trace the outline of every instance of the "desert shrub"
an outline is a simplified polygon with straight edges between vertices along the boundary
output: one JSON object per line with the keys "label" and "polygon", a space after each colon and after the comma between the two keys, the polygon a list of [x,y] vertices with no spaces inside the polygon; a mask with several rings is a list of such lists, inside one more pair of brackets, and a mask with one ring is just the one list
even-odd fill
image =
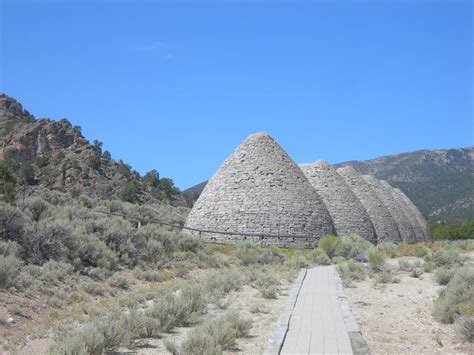
{"label": "desert shrub", "polygon": [[49,203],[42,199],[38,197],[33,197],[26,200],[24,205],[25,211],[33,221],[37,222],[41,219],[47,217],[50,209],[50,207]]}
{"label": "desert shrub", "polygon": [[101,267],[99,268],[114,269],[117,263],[117,259],[113,251],[108,248],[105,243],[93,235],[83,234],[76,234],[74,242],[75,246],[73,253],[74,256],[79,259],[84,266]]}
{"label": "desert shrub", "polygon": [[422,265],[424,272],[430,273],[431,272],[435,269],[436,266],[434,262],[430,261],[427,261]]}
{"label": "desert shrub", "polygon": [[269,275],[261,273],[257,278],[254,283],[254,287],[257,288],[260,292],[263,298],[269,299],[273,299],[277,298],[278,292],[279,281],[273,277]]}
{"label": "desert shrub", "polygon": [[463,263],[463,258],[462,258],[457,250],[452,249],[450,250],[440,250],[433,253],[431,257],[427,258],[429,262],[430,261],[433,261],[436,265],[437,267],[444,266],[449,267],[457,265],[462,265]]}
{"label": "desert shrub", "polygon": [[43,264],[43,276],[48,282],[52,282],[63,281],[70,275],[74,272],[73,266],[67,263],[63,262],[59,262],[51,260]]}
{"label": "desert shrub", "polygon": [[337,255],[343,251],[343,244],[341,238],[337,236],[328,235],[321,238],[318,243],[318,247],[326,252],[327,255],[331,258]]}
{"label": "desert shrub", "polygon": [[228,271],[223,273],[219,273],[211,276],[206,279],[203,284],[204,285],[204,289],[214,297],[217,298],[221,297],[230,292],[239,290],[244,282],[243,276],[239,273],[235,271]]}
{"label": "desert shrub", "polygon": [[292,269],[296,269],[305,268],[309,266],[309,264],[308,260],[302,251],[295,251],[292,255],[285,260],[284,265]]}
{"label": "desert shrub", "polygon": [[3,202],[0,202],[0,238],[5,241],[15,241],[21,245],[24,234],[24,228],[25,222],[27,218],[18,208],[11,206]]}
{"label": "desert shrub", "polygon": [[455,271],[454,269],[451,269],[443,267],[438,269],[437,269],[434,274],[435,280],[441,285],[447,285],[453,276]]}
{"label": "desert shrub", "polygon": [[70,331],[66,333],[64,333],[57,337],[57,342],[50,348],[50,353],[54,355],[99,355],[103,354],[105,349],[104,338],[93,325],[88,325],[83,329]]}
{"label": "desert shrub", "polygon": [[458,316],[465,315],[474,315],[474,269],[471,267],[465,267],[457,269],[445,288],[440,293],[434,304],[434,317],[444,323],[452,323]]}
{"label": "desert shrub", "polygon": [[118,272],[117,272],[113,274],[111,278],[109,278],[108,283],[111,287],[122,289],[127,289],[129,288],[129,284],[127,278],[123,275],[122,275]]}
{"label": "desert shrub", "polygon": [[457,330],[464,338],[470,342],[474,342],[474,316],[460,316],[456,321],[456,328]]}
{"label": "desert shrub", "polygon": [[375,282],[376,284],[395,283],[399,283],[400,281],[401,280],[392,273],[387,271],[383,271],[383,272],[378,273],[375,278]]}
{"label": "desert shrub", "polygon": [[151,269],[144,270],[140,268],[135,268],[134,270],[134,274],[138,279],[143,280],[150,282],[158,282],[162,281],[162,279],[160,273],[156,270]]}
{"label": "desert shrub", "polygon": [[96,281],[104,281],[109,278],[112,274],[110,270],[102,268],[94,267],[87,267],[82,270],[83,273],[92,279]]}
{"label": "desert shrub", "polygon": [[239,261],[241,265],[245,266],[256,263],[257,261],[257,249],[252,243],[248,241],[245,241],[238,244],[234,252],[234,254],[237,258]]}
{"label": "desert shrub", "polygon": [[258,252],[256,258],[257,263],[264,265],[271,264],[281,264],[285,261],[285,256],[282,254],[275,248],[269,249],[271,250],[266,249],[258,248]]}
{"label": "desert shrub", "polygon": [[366,276],[366,270],[363,264],[360,263],[353,260],[348,260],[348,261],[337,265],[337,269],[345,286],[347,287],[351,285],[352,281],[357,281],[364,280]]}
{"label": "desert shrub", "polygon": [[341,253],[345,258],[350,259],[354,259],[358,261],[362,261],[362,262],[367,260],[366,256],[366,252],[372,245],[371,243],[357,235],[346,236],[342,237],[342,249]]}
{"label": "desert shrub", "polygon": [[21,260],[13,256],[6,256],[0,255],[0,288],[6,289],[14,285],[15,279],[19,273],[22,264]]}
{"label": "desert shrub", "polygon": [[164,343],[166,350],[173,355],[179,355],[179,349],[177,345],[173,342],[170,340],[165,340]]}
{"label": "desert shrub", "polygon": [[413,269],[410,274],[411,277],[418,278],[424,273],[423,269],[418,267],[417,267],[413,268]]}
{"label": "desert shrub", "polygon": [[331,261],[329,257],[324,250],[320,249],[319,247],[308,252],[306,256],[308,260],[311,264],[320,265],[330,265]]}
{"label": "desert shrub", "polygon": [[367,257],[372,270],[376,271],[380,271],[382,270],[384,265],[387,258],[387,256],[384,250],[373,247],[371,247],[371,248],[367,250]]}
{"label": "desert shrub", "polygon": [[392,257],[396,257],[398,254],[399,247],[398,246],[396,243],[389,241],[385,241],[378,244],[378,245],[388,256]]}
{"label": "desert shrub", "polygon": [[127,325],[127,318],[118,310],[110,310],[107,316],[101,317],[94,319],[93,324],[99,334],[101,334],[104,340],[104,345],[105,349],[113,349],[125,343],[128,335],[129,328]]}
{"label": "desert shrub", "polygon": [[117,212],[121,212],[122,210],[122,202],[118,200],[112,200],[107,203],[107,207],[109,211],[110,212],[114,213]]}
{"label": "desert shrub", "polygon": [[0,255],[7,256],[12,256],[19,257],[21,249],[20,245],[16,242],[12,241],[4,241],[0,240]]}
{"label": "desert shrub", "polygon": [[339,264],[345,262],[347,259],[342,256],[336,256],[331,259],[331,264],[336,264],[334,265]]}
{"label": "desert shrub", "polygon": [[421,266],[421,262],[418,260],[400,259],[399,260],[400,269],[403,271],[410,272],[417,268]]}
{"label": "desert shrub", "polygon": [[86,281],[81,284],[84,290],[88,293],[95,296],[103,295],[107,292],[106,291],[104,287],[101,283],[90,280],[91,281]]}
{"label": "desert shrub", "polygon": [[431,250],[422,244],[418,243],[412,244],[408,244],[404,242],[401,242],[399,246],[399,254],[401,255],[414,256],[422,258],[429,254],[430,254]]}
{"label": "desert shrub", "polygon": [[226,314],[217,318],[208,321],[191,331],[186,339],[181,345],[180,353],[184,355],[193,354],[220,354],[225,350],[231,349],[235,346],[235,342],[237,338],[248,336],[251,325],[250,321],[242,319],[236,311],[231,311]]}

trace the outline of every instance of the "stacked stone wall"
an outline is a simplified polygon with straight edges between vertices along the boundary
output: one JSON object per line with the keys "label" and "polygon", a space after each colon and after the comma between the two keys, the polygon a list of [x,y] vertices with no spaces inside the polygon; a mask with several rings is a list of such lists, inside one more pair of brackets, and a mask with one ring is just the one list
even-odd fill
{"label": "stacked stone wall", "polygon": [[341,176],[354,193],[366,210],[371,220],[376,232],[378,242],[389,241],[399,243],[401,239],[397,225],[395,220],[385,205],[372,188],[353,168],[348,166],[337,169],[337,173]]}
{"label": "stacked stone wall", "polygon": [[405,202],[408,207],[412,212],[420,225],[421,226],[424,237],[424,241],[428,242],[432,242],[432,236],[427,222],[419,210],[413,203],[400,189],[396,188],[394,190]]}
{"label": "stacked stone wall", "polygon": [[387,208],[397,224],[398,229],[402,240],[407,243],[412,243],[416,242],[415,233],[411,224],[404,212],[402,207],[399,204],[393,197],[390,190],[381,183],[381,181],[372,176],[368,175],[363,175],[364,180],[370,185],[377,195]]}
{"label": "stacked stone wall", "polygon": [[300,167],[327,207],[333,221],[337,234],[341,236],[355,234],[373,243],[377,243],[374,227],[366,210],[352,190],[346,184],[344,180],[331,165],[324,161],[319,161],[312,164],[301,164]]}
{"label": "stacked stone wall", "polygon": [[[185,226],[199,229],[240,233],[290,236],[277,243],[286,244],[308,238],[316,241],[321,237],[335,232],[330,215],[326,207],[301,170],[276,142],[268,134],[260,133],[249,136],[222,165],[206,186],[190,213]],[[200,237],[209,242],[235,242],[244,240],[244,236],[209,234],[204,233]],[[258,238],[260,244],[278,238]]]}
{"label": "stacked stone wall", "polygon": [[392,196],[399,205],[402,210],[412,226],[415,234],[415,238],[416,242],[424,242],[425,239],[422,227],[418,220],[416,218],[412,211],[408,206],[405,201],[394,189],[387,181],[381,180],[381,183],[391,192]]}

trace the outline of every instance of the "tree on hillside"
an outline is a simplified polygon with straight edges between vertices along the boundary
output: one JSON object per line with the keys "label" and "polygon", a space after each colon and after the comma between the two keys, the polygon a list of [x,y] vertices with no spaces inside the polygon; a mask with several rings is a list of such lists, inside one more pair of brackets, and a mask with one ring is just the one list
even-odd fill
{"label": "tree on hillside", "polygon": [[15,170],[13,165],[11,162],[4,160],[0,160],[0,191],[3,196],[3,200],[8,203],[13,203],[15,198],[16,192],[15,186],[16,186]]}
{"label": "tree on hillside", "polygon": [[144,177],[143,176],[143,181],[146,186],[149,187],[155,188],[159,186],[160,182],[160,176],[158,171],[154,169],[146,173]]}

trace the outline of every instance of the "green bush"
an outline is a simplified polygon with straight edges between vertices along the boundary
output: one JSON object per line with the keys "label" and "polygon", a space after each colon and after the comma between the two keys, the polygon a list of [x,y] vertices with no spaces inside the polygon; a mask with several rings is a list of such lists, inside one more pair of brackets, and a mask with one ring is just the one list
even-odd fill
{"label": "green bush", "polygon": [[444,268],[440,268],[435,271],[434,276],[435,280],[441,285],[447,285],[453,276],[455,271],[454,269],[450,269],[443,267]]}
{"label": "green bush", "polygon": [[456,321],[456,328],[457,330],[464,338],[470,342],[474,342],[474,316],[460,316]]}
{"label": "green bush", "polygon": [[56,343],[50,348],[50,354],[57,355],[102,355],[105,349],[104,338],[97,330],[94,326],[90,325],[83,328],[85,329],[71,331],[60,335]]}
{"label": "green bush", "polygon": [[127,278],[123,275],[122,275],[118,272],[117,272],[113,274],[111,278],[109,278],[108,283],[111,287],[122,289],[127,289],[129,288],[129,284]]}
{"label": "green bush", "polygon": [[348,260],[348,261],[337,265],[336,267],[340,275],[343,282],[344,286],[349,287],[352,283],[352,281],[360,281],[365,279],[366,275],[366,270],[363,264],[360,263],[353,260]]}
{"label": "green bush", "polygon": [[433,253],[431,257],[427,257],[427,260],[430,261],[434,262],[437,267],[446,266],[446,267],[450,267],[463,264],[463,258],[462,258],[457,250],[452,249],[450,250],[440,250]]}
{"label": "green bush", "polygon": [[427,261],[422,265],[424,272],[430,273],[431,272],[435,269],[436,266],[434,262],[430,261]]}
{"label": "green bush", "polygon": [[38,222],[41,218],[46,218],[50,209],[50,207],[49,203],[38,197],[31,197],[33,198],[28,198],[25,202],[25,211],[30,217],[33,221]]}
{"label": "green bush", "polygon": [[383,272],[378,273],[375,278],[375,282],[376,284],[395,283],[399,283],[400,281],[401,280],[392,273],[387,271],[383,271]]}
{"label": "green bush", "polygon": [[319,240],[318,247],[326,252],[327,255],[331,258],[337,255],[343,251],[343,244],[341,238],[337,236],[328,235],[323,237]]}
{"label": "green bush", "polygon": [[383,267],[384,267],[387,256],[384,250],[373,247],[367,250],[367,257],[372,270],[377,271],[382,271]]}
{"label": "green bush", "polygon": [[239,261],[241,265],[246,266],[248,265],[257,263],[257,250],[256,246],[251,243],[252,242],[245,241],[238,244],[234,252],[234,254],[237,258]]}
{"label": "green bush", "polygon": [[262,273],[257,278],[254,283],[254,287],[257,288],[260,292],[263,298],[269,299],[273,299],[277,298],[278,292],[279,281],[273,277]]}
{"label": "green bush", "polygon": [[329,265],[331,264],[331,260],[324,250],[320,249],[321,248],[317,248],[312,250],[306,256],[308,260],[311,264],[320,265]]}
{"label": "green bush", "polygon": [[251,327],[251,322],[240,317],[237,311],[231,311],[226,314],[215,319],[210,320],[199,326],[191,331],[186,339],[181,345],[180,353],[184,355],[199,354],[221,354],[224,350],[228,350],[234,347],[237,338],[246,337],[249,335],[249,331]]}
{"label": "green bush", "polygon": [[444,323],[452,323],[458,317],[463,315],[470,316],[474,315],[474,267],[464,267],[462,268],[458,268],[451,279],[435,301],[434,306],[434,314],[435,318]]}
{"label": "green bush", "polygon": [[0,255],[0,288],[5,289],[10,288],[8,287],[14,286],[16,277],[17,277],[20,271],[22,264],[21,260],[13,256],[6,256]]}
{"label": "green bush", "polygon": [[19,257],[21,249],[20,245],[16,242],[12,241],[1,241],[0,239],[0,255],[7,256],[12,256]]}
{"label": "green bush", "polygon": [[423,269],[417,267],[413,269],[410,274],[411,277],[418,278],[424,273]]}
{"label": "green bush", "polygon": [[342,256],[348,259],[353,259],[359,261],[367,261],[366,254],[367,250],[372,247],[372,244],[366,240],[362,238],[357,235],[346,236],[342,237]]}
{"label": "green bush", "polygon": [[397,244],[393,242],[389,241],[384,241],[378,244],[378,245],[388,256],[393,257],[397,256],[398,254],[399,248]]}

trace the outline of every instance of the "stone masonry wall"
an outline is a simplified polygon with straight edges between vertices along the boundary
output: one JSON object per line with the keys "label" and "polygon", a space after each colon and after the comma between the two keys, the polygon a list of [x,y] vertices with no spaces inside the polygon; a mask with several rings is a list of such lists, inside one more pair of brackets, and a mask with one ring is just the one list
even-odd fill
{"label": "stone masonry wall", "polygon": [[347,166],[337,169],[337,173],[341,176],[357,197],[366,210],[371,220],[376,232],[378,243],[385,241],[392,241],[397,243],[401,241],[399,231],[396,222],[385,205],[379,198],[370,185],[364,180],[360,174],[355,171],[352,167]]}
{"label": "stone masonry wall", "polygon": [[374,227],[366,210],[352,190],[346,184],[344,180],[331,165],[324,161],[319,161],[312,164],[301,164],[300,167],[327,207],[333,221],[336,231],[339,236],[355,234],[373,243],[377,243]]}
{"label": "stone masonry wall", "polygon": [[394,190],[406,203],[409,209],[410,209],[421,226],[423,233],[424,237],[424,241],[428,242],[432,242],[432,236],[427,222],[419,210],[413,203],[400,189],[396,188]]}
{"label": "stone masonry wall", "polygon": [[[268,134],[258,133],[249,136],[221,166],[206,186],[190,213],[185,226],[199,229],[239,233],[255,233],[290,236],[279,240],[275,238],[258,238],[259,242],[274,245],[295,243],[299,241],[309,239],[308,245],[312,245],[321,237],[335,232],[330,215],[326,207],[303,173],[281,147],[268,135]],[[244,236],[231,236],[222,234],[200,233],[203,240],[214,242],[229,243],[244,240]],[[194,235],[199,236],[198,232],[190,232]],[[255,240],[254,236],[246,239]]]}
{"label": "stone masonry wall", "polygon": [[377,195],[387,208],[395,220],[397,224],[401,239],[407,243],[412,243],[416,242],[415,233],[411,224],[404,212],[402,208],[398,203],[393,197],[389,189],[386,188],[379,180],[372,176],[368,175],[363,175],[364,180],[368,183],[377,194]]}
{"label": "stone masonry wall", "polygon": [[408,219],[413,228],[415,234],[415,238],[416,242],[424,242],[425,239],[422,227],[411,210],[408,206],[403,198],[398,194],[394,190],[394,189],[387,181],[381,180],[381,183],[391,192],[392,196],[400,206],[403,211]]}

